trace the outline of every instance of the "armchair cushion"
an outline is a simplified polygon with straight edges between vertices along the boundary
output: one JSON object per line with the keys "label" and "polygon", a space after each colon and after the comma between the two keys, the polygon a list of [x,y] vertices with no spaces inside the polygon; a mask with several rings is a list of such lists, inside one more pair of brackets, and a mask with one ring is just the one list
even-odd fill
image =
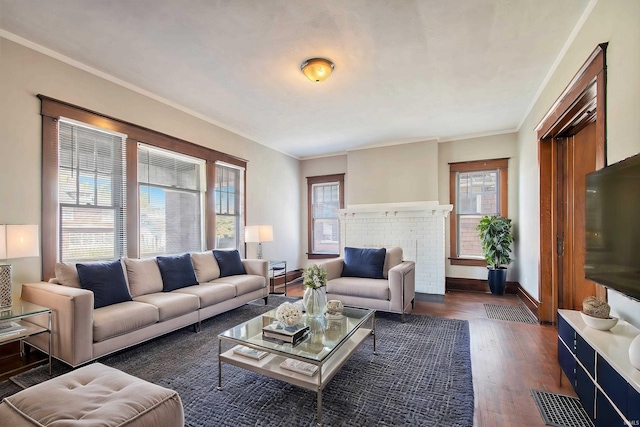
{"label": "armchair cushion", "polygon": [[383,272],[385,262],[386,248],[376,249],[372,249],[345,247],[344,264],[341,277],[355,277],[377,279],[384,279]]}
{"label": "armchair cushion", "polygon": [[91,290],[94,294],[94,308],[98,308],[118,303],[132,300],[131,296],[129,292],[120,260],[115,261],[86,264],[77,263],[76,266],[80,283],[83,289]]}
{"label": "armchair cushion", "polygon": [[191,259],[190,253],[186,253],[179,256],[159,256],[156,258],[163,282],[163,292],[169,292],[181,288],[198,284]]}
{"label": "armchair cushion", "polygon": [[217,261],[220,268],[220,277],[224,277],[238,275],[243,275],[247,273],[242,263],[239,252],[236,250],[227,251],[229,250],[214,250],[213,253]]}

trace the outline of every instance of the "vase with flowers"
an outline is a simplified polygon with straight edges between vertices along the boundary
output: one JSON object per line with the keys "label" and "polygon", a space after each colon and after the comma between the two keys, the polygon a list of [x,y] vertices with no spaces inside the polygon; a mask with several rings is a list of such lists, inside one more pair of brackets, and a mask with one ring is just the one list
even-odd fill
{"label": "vase with flowers", "polygon": [[326,292],[327,274],[326,270],[322,265],[313,264],[303,271],[303,286],[306,288],[303,296],[303,302],[307,316],[313,317],[317,317],[322,315],[325,306],[327,302]]}

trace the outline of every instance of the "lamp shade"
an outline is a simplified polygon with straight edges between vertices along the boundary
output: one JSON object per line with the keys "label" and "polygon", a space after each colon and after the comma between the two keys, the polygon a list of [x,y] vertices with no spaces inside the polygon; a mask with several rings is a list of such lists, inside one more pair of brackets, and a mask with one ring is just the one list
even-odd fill
{"label": "lamp shade", "polygon": [[37,225],[6,225],[6,258],[8,259],[30,257],[35,257],[39,256],[39,233]]}
{"label": "lamp shade", "polygon": [[301,64],[301,70],[308,79],[313,82],[321,82],[327,79],[331,74],[334,68],[334,64],[327,59],[323,58],[312,58],[305,61]]}
{"label": "lamp shade", "polygon": [[245,242],[256,242],[260,243],[273,241],[273,227],[270,225],[254,225],[245,227]]}

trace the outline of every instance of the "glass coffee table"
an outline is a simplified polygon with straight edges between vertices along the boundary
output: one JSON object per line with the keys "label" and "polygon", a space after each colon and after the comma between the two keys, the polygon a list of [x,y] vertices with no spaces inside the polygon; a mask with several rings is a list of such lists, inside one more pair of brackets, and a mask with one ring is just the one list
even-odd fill
{"label": "glass coffee table", "polygon": [[[222,389],[222,362],[227,363],[316,392],[317,396],[317,424],[322,425],[322,390],[349,358],[369,336],[373,336],[373,350],[376,354],[375,319],[375,310],[349,307],[344,307],[343,316],[339,318],[327,318],[323,317],[313,318],[304,315],[301,323],[309,326],[310,332],[307,338],[295,346],[262,339],[262,328],[275,322],[275,309],[236,326],[218,335],[219,343],[219,362],[218,389]],[[287,359],[292,362],[299,361],[317,366],[317,372],[312,376],[284,369],[279,365]],[[257,359],[238,354],[234,350],[238,345],[266,353],[264,357]],[[234,348],[223,349],[223,343],[234,344]]]}

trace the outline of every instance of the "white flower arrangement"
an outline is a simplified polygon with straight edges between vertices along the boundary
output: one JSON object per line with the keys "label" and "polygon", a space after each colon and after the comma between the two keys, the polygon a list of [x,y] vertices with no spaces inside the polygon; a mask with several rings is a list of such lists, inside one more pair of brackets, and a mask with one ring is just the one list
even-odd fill
{"label": "white flower arrangement", "polygon": [[303,271],[303,286],[311,288],[316,289],[326,286],[327,280],[327,272],[324,266],[313,264]]}
{"label": "white flower arrangement", "polygon": [[296,305],[286,302],[277,307],[275,317],[282,325],[287,326],[295,326],[301,321],[302,317],[302,311]]}

